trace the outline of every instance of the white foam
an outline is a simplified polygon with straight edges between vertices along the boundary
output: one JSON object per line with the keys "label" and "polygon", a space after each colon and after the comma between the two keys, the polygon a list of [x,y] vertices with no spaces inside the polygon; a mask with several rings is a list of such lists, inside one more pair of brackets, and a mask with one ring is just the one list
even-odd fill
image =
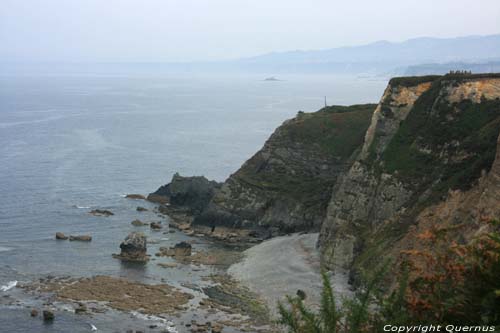
{"label": "white foam", "polygon": [[152,315],[146,315],[132,310],[131,315],[139,319],[153,321],[159,323],[170,333],[178,333],[174,323],[171,321],[167,320],[167,319]]}
{"label": "white foam", "polygon": [[74,205],[75,208],[80,209],[89,209],[92,207],[88,206],[84,206]]}
{"label": "white foam", "polygon": [[0,287],[0,290],[4,292],[9,290],[13,288],[17,285],[18,281],[11,281],[9,282],[5,285]]}
{"label": "white foam", "polygon": [[12,248],[4,247],[0,246],[0,252],[4,252],[12,250]]}

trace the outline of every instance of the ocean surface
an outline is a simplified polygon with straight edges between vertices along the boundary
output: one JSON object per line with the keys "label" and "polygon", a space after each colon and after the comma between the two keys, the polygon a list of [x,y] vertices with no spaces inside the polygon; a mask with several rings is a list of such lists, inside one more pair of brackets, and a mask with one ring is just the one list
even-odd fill
{"label": "ocean surface", "polygon": [[[124,198],[127,193],[149,193],[168,182],[175,172],[185,175],[201,175],[220,181],[224,180],[259,149],[276,127],[299,111],[315,111],[323,106],[325,95],[329,104],[352,104],[378,101],[388,81],[383,79],[325,76],[287,76],[281,81],[264,81],[259,76],[205,76],[181,77],[128,75],[112,76],[88,75],[0,76],[0,244],[0,287],[12,281],[24,283],[46,276],[89,276],[99,274],[121,276],[145,282],[156,282],[164,279],[175,285],[201,277],[188,269],[166,270],[155,265],[131,266],[112,258],[110,254],[119,252],[119,244],[130,231],[138,230],[129,223],[136,218],[149,222],[160,219],[152,212],[153,204]],[[17,332],[68,332],[88,332],[90,326],[83,320],[62,315],[55,326],[45,327],[38,321],[29,321],[24,309],[11,305],[0,307],[0,331]],[[89,243],[54,241],[57,230],[66,234],[90,234],[94,239]],[[107,327],[115,329],[125,322],[122,313],[96,319],[102,332]],[[150,239],[167,246],[183,240],[184,234],[156,234],[146,231]],[[111,210],[116,215],[109,217],[96,217],[87,213],[96,208]],[[0,292],[0,297],[21,297],[17,287]],[[138,205],[150,208],[149,212],[141,213],[134,210]]]}

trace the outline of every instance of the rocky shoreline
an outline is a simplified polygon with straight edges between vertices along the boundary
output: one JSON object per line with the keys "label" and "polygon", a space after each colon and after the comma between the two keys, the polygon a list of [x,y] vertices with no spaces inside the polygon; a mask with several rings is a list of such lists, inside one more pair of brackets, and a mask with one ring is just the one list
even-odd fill
{"label": "rocky shoreline", "polygon": [[[170,247],[160,247],[158,252],[152,252],[150,246],[157,244],[142,232],[132,231],[117,247],[121,252],[108,255],[127,264],[154,265],[169,271],[187,270],[200,277],[199,282],[173,283],[163,277],[161,283],[145,283],[116,276],[100,275],[89,277],[75,277],[47,276],[34,281],[21,282],[12,290],[21,291],[20,299],[6,295],[0,300],[0,306],[13,306],[22,308],[23,300],[31,304],[26,307],[26,315],[49,324],[57,324],[60,316],[67,316],[68,312],[76,316],[89,319],[89,328],[99,328],[98,318],[104,318],[109,314],[117,315],[128,314],[142,318],[143,329],[124,329],[123,332],[217,332],[275,332],[276,328],[269,316],[269,310],[266,303],[256,294],[245,287],[226,273],[228,267],[240,260],[242,251],[252,244],[239,242],[248,235],[226,234],[221,230],[204,235],[200,229],[191,228],[189,214],[174,214],[170,217],[165,216],[166,211],[158,206],[151,211],[166,223],[154,222],[162,225],[159,233],[167,235],[178,232],[188,238]],[[57,242],[68,240],[90,241],[93,237],[89,235],[68,236],[59,231],[55,238]],[[197,248],[201,240],[208,244],[215,244],[205,249]],[[135,227],[150,226],[154,223],[134,223]],[[138,195],[133,195],[126,200],[145,200]],[[168,262],[163,262],[161,258],[168,258]],[[151,235],[155,232],[151,227]]]}

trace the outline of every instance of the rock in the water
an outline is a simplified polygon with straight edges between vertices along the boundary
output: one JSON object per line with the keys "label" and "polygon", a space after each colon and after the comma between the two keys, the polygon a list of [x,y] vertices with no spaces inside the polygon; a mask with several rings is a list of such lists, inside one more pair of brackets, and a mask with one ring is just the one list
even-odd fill
{"label": "rock in the water", "polygon": [[144,222],[143,222],[137,219],[135,220],[130,223],[134,226],[144,226],[149,224]]}
{"label": "rock in the water", "polygon": [[150,228],[156,230],[162,229],[162,227],[161,222],[151,222],[150,224]]}
{"label": "rock in the water", "polygon": [[43,320],[46,321],[53,321],[55,317],[54,312],[51,310],[43,310]]}
{"label": "rock in the water", "polygon": [[143,233],[139,232],[131,232],[120,245],[121,253],[113,256],[119,259],[134,261],[146,261],[150,259],[147,255],[147,238]]}
{"label": "rock in the water", "polygon": [[160,252],[156,255],[163,256],[169,256],[182,257],[191,256],[192,248],[191,244],[188,243],[183,241],[184,242],[177,243],[174,247],[168,248],[164,247],[160,247]]}
{"label": "rock in the water", "polygon": [[66,240],[68,239],[68,235],[67,237],[64,233],[60,232],[57,232],[55,238],[58,240]]}
{"label": "rock in the water", "polygon": [[149,210],[143,207],[139,206],[136,208],[136,211],[141,212],[147,211]]}
{"label": "rock in the water", "polygon": [[111,216],[115,214],[108,210],[106,210],[96,209],[89,212],[91,215],[98,216]]}
{"label": "rock in the water", "polygon": [[124,197],[131,199],[137,199],[142,200],[146,199],[146,197],[140,194],[128,194]]}
{"label": "rock in the water", "polygon": [[92,237],[88,235],[74,235],[76,236],[70,235],[69,238],[70,241],[77,241],[90,242],[92,239]]}
{"label": "rock in the water", "polygon": [[32,309],[30,313],[31,317],[37,317],[38,315],[38,310],[36,309]]}

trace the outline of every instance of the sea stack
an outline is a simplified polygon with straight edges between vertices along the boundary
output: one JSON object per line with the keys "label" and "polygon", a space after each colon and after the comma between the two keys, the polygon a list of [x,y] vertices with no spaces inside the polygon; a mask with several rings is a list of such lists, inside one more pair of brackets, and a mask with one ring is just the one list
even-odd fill
{"label": "sea stack", "polygon": [[118,255],[114,255],[114,257],[122,260],[135,261],[145,261],[149,260],[147,253],[147,238],[143,233],[139,232],[131,232],[120,245],[121,253]]}

